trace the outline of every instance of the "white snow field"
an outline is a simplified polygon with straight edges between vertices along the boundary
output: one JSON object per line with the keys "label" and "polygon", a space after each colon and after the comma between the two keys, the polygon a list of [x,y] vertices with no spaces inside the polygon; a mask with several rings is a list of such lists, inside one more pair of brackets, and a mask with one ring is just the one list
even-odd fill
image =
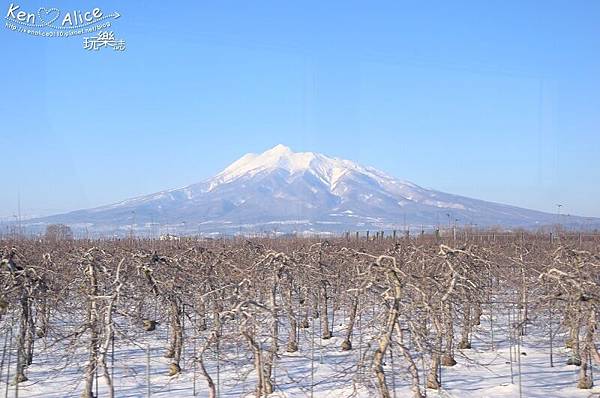
{"label": "white snow field", "polygon": [[[491,324],[489,315],[485,313],[472,338],[472,349],[456,351],[457,366],[442,369],[442,390],[426,390],[426,396],[466,398],[530,397],[534,398],[563,397],[583,398],[600,397],[600,386],[590,390],[576,389],[578,366],[566,365],[570,351],[564,348],[564,333],[560,330],[555,336],[553,352],[554,367],[550,367],[549,327],[545,320],[533,319],[527,328],[520,347],[521,355],[517,355],[517,342],[509,343],[510,329],[506,316],[495,316]],[[363,320],[363,324],[355,329],[352,351],[343,352],[339,349],[342,339],[344,318],[336,319],[333,338],[326,340],[319,338],[319,322],[315,321],[312,327],[300,330],[300,351],[292,354],[285,353],[284,332],[280,333],[281,343],[273,375],[275,391],[270,397],[378,397],[368,357],[372,352],[372,339],[376,331]],[[114,353],[115,396],[120,397],[208,397],[208,391],[198,366],[194,366],[194,345],[191,324],[186,327],[186,347],[181,374],[174,377],[166,376],[169,360],[162,357],[167,343],[166,325],[160,325],[155,332],[141,332],[128,330],[124,321],[119,327],[124,332],[117,336]],[[34,362],[27,370],[29,380],[18,385],[7,384],[6,365],[10,351],[6,350],[0,385],[0,396],[52,398],[79,397],[83,386],[83,367],[87,358],[84,352],[71,352],[68,346],[45,346],[42,338],[36,341]],[[253,397],[256,379],[250,350],[243,339],[224,341],[217,354],[215,349],[204,354],[209,373],[218,386],[218,397]],[[387,357],[384,367],[388,383],[395,397],[411,397],[410,380],[406,362],[396,353],[397,357]],[[97,387],[98,397],[108,397],[107,389],[100,371]],[[421,374],[421,387],[426,374],[421,358],[415,358]],[[600,385],[600,368],[595,364],[593,370],[595,381]],[[357,366],[359,355],[367,358],[362,369]],[[13,349],[10,377],[14,374],[15,353]],[[4,328],[0,344],[8,337]],[[135,336],[135,341],[128,341],[124,335]],[[556,332],[559,325],[552,325],[552,330]],[[492,323],[494,334],[489,333]],[[410,348],[412,342],[404,341]]]}

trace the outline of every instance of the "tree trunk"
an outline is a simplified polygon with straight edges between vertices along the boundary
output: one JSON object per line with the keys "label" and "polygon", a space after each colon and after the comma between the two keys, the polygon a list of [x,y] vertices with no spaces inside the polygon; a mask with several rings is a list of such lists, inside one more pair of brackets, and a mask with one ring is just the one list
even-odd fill
{"label": "tree trunk", "polygon": [[346,333],[344,341],[342,342],[341,349],[344,351],[348,351],[352,349],[352,339],[353,329],[357,313],[358,305],[358,299],[356,296],[352,298],[351,307],[350,311],[348,324],[346,328]]}
{"label": "tree trunk", "polygon": [[169,347],[165,355],[166,358],[171,358],[171,363],[169,367],[169,376],[173,376],[181,372],[180,364],[182,348],[183,333],[182,324],[182,316],[181,307],[177,298],[173,296],[168,298],[170,309],[170,325],[171,331]]}
{"label": "tree trunk", "polygon": [[210,344],[217,338],[217,334],[213,332],[211,336],[205,342],[201,347],[198,353],[198,357],[197,359],[199,363],[201,372],[207,383],[208,394],[209,398],[216,398],[216,389],[215,384],[212,378],[208,372],[205,365],[203,356],[205,351],[209,348]]}
{"label": "tree trunk", "polygon": [[445,327],[445,343],[446,341],[444,352],[441,359],[441,365],[450,367],[456,365],[456,362],[453,355],[453,340],[454,338],[452,304],[449,301],[442,304],[442,309],[444,313]]}
{"label": "tree trunk", "polygon": [[459,349],[470,349],[471,347],[470,338],[473,324],[472,323],[470,315],[471,311],[471,303],[465,303],[463,310],[463,320],[462,325],[461,340],[459,344]]}
{"label": "tree trunk", "polygon": [[88,361],[84,373],[84,389],[81,395],[82,398],[94,398],[93,387],[95,373],[98,363],[98,345],[99,341],[98,332],[98,315],[97,300],[98,292],[97,271],[92,259],[89,261],[86,272],[89,281],[88,294],[87,326],[90,332],[90,337],[88,343]]}
{"label": "tree trunk", "polygon": [[399,323],[396,323],[396,328],[400,337],[400,341],[398,344],[401,352],[403,356],[408,363],[408,370],[411,377],[411,389],[413,393],[413,398],[423,398],[420,388],[420,380],[418,370],[414,361],[408,349],[404,344],[404,337],[403,332]]}
{"label": "tree trunk", "polygon": [[31,316],[30,311],[30,304],[28,290],[24,285],[22,288],[20,300],[21,308],[21,312],[19,329],[19,333],[17,341],[17,367],[14,381],[17,383],[23,382],[28,380],[25,374],[25,370],[30,363],[29,358],[29,347],[31,347],[32,341],[29,330],[30,320]]}
{"label": "tree trunk", "polygon": [[387,385],[383,368],[383,362],[387,349],[391,342],[393,332],[398,319],[401,293],[400,281],[394,270],[388,271],[388,276],[394,292],[394,299],[388,313],[385,329],[378,339],[378,346],[375,352],[373,362],[374,370],[377,381],[378,390],[381,398],[390,398],[391,396]]}
{"label": "tree trunk", "polygon": [[293,309],[292,290],[292,285],[291,281],[286,284],[287,286],[281,291],[283,302],[284,308],[286,312],[289,322],[288,341],[286,348],[287,352],[294,352],[298,351],[297,332],[298,325],[297,321],[296,316]]}
{"label": "tree trunk", "polygon": [[267,395],[273,392],[273,384],[271,379],[272,375],[272,371],[274,367],[278,349],[278,323],[279,325],[276,297],[276,285],[271,288],[271,309],[272,313],[271,336],[271,343],[265,363],[264,368],[264,379],[263,384],[266,396]]}
{"label": "tree trunk", "polygon": [[329,328],[328,309],[328,298],[327,293],[326,282],[322,280],[321,285],[321,298],[320,302],[321,306],[320,314],[320,318],[322,330],[322,339],[329,339],[332,337],[332,333]]}
{"label": "tree trunk", "polygon": [[593,349],[595,352],[595,347],[592,347],[594,343],[593,339],[594,337],[596,326],[596,317],[594,308],[592,307],[589,312],[589,315],[584,343],[581,351],[581,363],[577,388],[582,389],[591,389],[593,386],[593,379],[588,373],[588,364],[590,361]]}
{"label": "tree trunk", "polygon": [[[430,369],[427,380],[427,388],[432,389],[440,389],[441,385],[439,381],[438,375],[438,371],[440,364],[440,356],[438,352],[434,351],[432,354],[431,364]],[[440,343],[441,345],[441,338]]]}
{"label": "tree trunk", "polygon": [[263,369],[262,354],[261,350],[259,346],[255,340],[251,332],[246,328],[242,333],[248,342],[253,352],[254,362],[255,369],[257,373],[257,377],[256,398],[260,397],[266,392],[265,383],[265,377]]}

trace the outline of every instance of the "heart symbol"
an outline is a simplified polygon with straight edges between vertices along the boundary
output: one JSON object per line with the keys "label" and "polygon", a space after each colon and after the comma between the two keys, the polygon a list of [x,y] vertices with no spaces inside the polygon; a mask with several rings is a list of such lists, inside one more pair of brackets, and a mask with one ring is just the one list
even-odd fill
{"label": "heart symbol", "polygon": [[51,26],[51,24],[59,18],[60,14],[60,10],[57,8],[52,8],[46,9],[48,8],[41,7],[38,11],[38,16],[40,21],[43,26]]}

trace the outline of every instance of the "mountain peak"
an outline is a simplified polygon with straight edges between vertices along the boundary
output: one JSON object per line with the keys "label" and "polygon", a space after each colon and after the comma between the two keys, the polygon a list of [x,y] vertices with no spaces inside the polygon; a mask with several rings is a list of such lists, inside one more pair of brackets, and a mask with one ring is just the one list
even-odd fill
{"label": "mountain peak", "polygon": [[264,152],[263,154],[269,153],[270,154],[289,154],[294,152],[288,147],[282,144],[277,144],[277,145],[270,149]]}
{"label": "mountain peak", "polygon": [[243,176],[251,176],[266,170],[283,169],[291,173],[307,170],[311,167],[311,162],[318,156],[311,152],[293,152],[289,147],[279,144],[260,154],[250,153],[243,156],[229,166],[215,177],[214,185],[229,182]]}
{"label": "mountain peak", "polygon": [[258,173],[279,170],[283,170],[290,174],[308,173],[313,175],[332,190],[340,179],[352,172],[368,176],[375,179],[379,184],[386,185],[392,179],[384,173],[372,168],[367,168],[348,160],[326,156],[318,153],[308,152],[294,152],[287,146],[279,144],[260,154],[249,153],[237,160],[212,179],[209,186],[209,191],[221,184],[228,183],[242,177],[252,177]]}

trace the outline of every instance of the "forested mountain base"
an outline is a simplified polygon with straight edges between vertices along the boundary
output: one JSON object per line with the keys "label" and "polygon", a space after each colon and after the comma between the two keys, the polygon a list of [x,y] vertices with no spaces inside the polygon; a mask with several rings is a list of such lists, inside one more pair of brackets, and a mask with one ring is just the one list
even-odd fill
{"label": "forested mountain base", "polygon": [[346,238],[325,240],[292,238],[201,240],[194,239],[98,241],[76,240],[52,241],[17,239],[0,240],[2,261],[0,271],[0,393],[7,396],[38,397],[106,397],[183,396],[219,397],[262,396],[311,397],[400,397],[453,396],[589,397],[598,378],[597,324],[600,307],[600,241],[570,237],[549,240],[546,236],[521,234],[502,239],[441,240],[435,237],[356,239]]}

